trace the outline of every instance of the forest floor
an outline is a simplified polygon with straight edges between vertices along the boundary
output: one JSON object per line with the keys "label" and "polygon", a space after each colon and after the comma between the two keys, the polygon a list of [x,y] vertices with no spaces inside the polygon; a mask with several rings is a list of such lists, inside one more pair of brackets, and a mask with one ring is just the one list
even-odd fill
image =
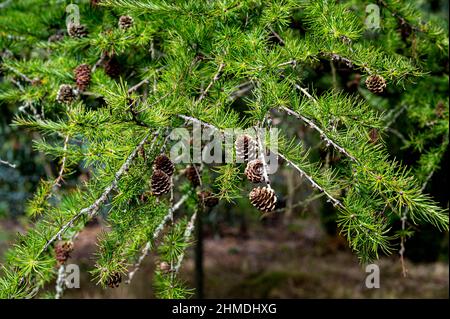
{"label": "forest floor", "polygon": [[[226,235],[220,238],[206,237],[204,242],[205,298],[449,298],[449,263],[438,262],[414,264],[406,260],[408,276],[403,279],[401,266],[398,256],[384,257],[377,261],[380,271],[380,289],[366,289],[365,281],[368,274],[348,248],[344,240],[339,237],[330,237],[324,234],[318,222],[300,219],[286,227],[278,225],[251,227],[247,239],[240,237],[237,229],[229,228]],[[64,298],[154,298],[150,284],[155,262],[154,256],[147,257],[143,266],[130,284],[123,284],[117,289],[103,289],[92,282],[88,271],[94,264],[93,255],[96,245],[96,238],[103,227],[97,224],[83,230],[75,243],[75,249],[69,262],[79,264],[81,271],[81,288],[67,290]],[[191,248],[186,258],[181,271],[181,276],[190,287],[194,286],[194,273],[193,252]],[[12,223],[0,222],[0,255],[18,228]]]}

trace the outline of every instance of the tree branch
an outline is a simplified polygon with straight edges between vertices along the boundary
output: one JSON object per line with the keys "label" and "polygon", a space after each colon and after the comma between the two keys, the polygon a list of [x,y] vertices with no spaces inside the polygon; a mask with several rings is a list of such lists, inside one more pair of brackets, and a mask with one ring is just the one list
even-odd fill
{"label": "tree branch", "polygon": [[181,197],[168,211],[154,232],[151,240],[147,242],[143,249],[142,248],[141,254],[137,262],[134,264],[133,269],[128,275],[128,279],[127,279],[126,283],[129,284],[138,270],[139,270],[142,263],[145,258],[148,254],[151,248],[151,241],[156,240],[161,232],[164,228],[168,221],[172,219],[173,213],[180,208],[182,204],[186,201],[189,195],[186,194]]}

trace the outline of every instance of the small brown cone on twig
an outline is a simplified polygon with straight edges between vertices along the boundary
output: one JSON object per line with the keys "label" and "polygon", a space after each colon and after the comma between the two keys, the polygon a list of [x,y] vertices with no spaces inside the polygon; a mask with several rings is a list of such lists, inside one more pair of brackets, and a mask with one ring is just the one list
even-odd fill
{"label": "small brown cone on twig", "polygon": [[57,265],[60,266],[64,264],[70,256],[70,254],[73,250],[73,244],[70,240],[65,242],[61,242],[56,245],[54,249],[55,253],[55,257],[57,261]]}
{"label": "small brown cone on twig", "polygon": [[248,163],[244,172],[247,177],[251,182],[255,183],[259,183],[263,181],[264,180],[263,173],[263,163],[260,159],[256,159],[249,162]]}
{"label": "small brown cone on twig", "polygon": [[277,198],[275,194],[274,190],[267,187],[257,187],[250,192],[249,197],[251,204],[259,210],[266,213],[271,212],[275,209]]}
{"label": "small brown cone on twig", "polygon": [[77,87],[80,91],[84,91],[88,86],[90,82],[91,76],[91,69],[89,65],[85,64],[80,64],[82,65],[77,66],[74,71],[75,79],[77,86]]}
{"label": "small brown cone on twig", "polygon": [[172,176],[174,172],[174,165],[170,158],[164,154],[159,154],[155,159],[153,163],[153,169],[155,170],[159,169],[166,173],[167,175]]}
{"label": "small brown cone on twig", "polygon": [[132,17],[130,16],[125,15],[125,16],[120,16],[118,24],[120,29],[125,30],[129,29],[133,25],[134,21]]}
{"label": "small brown cone on twig", "polygon": [[193,187],[196,187],[200,185],[200,180],[199,171],[196,167],[192,166],[188,166],[185,171],[185,175],[186,177],[191,183]]}
{"label": "small brown cone on twig", "polygon": [[76,96],[76,95],[73,89],[70,85],[64,84],[60,86],[56,97],[57,102],[61,103],[62,104],[69,104],[73,102],[75,100]]}
{"label": "small brown cone on twig", "polygon": [[157,169],[155,171],[154,169],[151,179],[151,190],[153,194],[154,195],[159,196],[165,194],[169,192],[171,188],[171,181],[169,175],[167,175],[164,171]]}
{"label": "small brown cone on twig", "polygon": [[380,94],[383,92],[386,86],[386,81],[382,76],[376,75],[371,75],[365,81],[367,89],[373,93]]}
{"label": "small brown cone on twig", "polygon": [[83,38],[87,36],[88,34],[87,27],[84,25],[72,23],[70,23],[68,27],[68,33],[70,37],[75,38]]}
{"label": "small brown cone on twig", "polygon": [[202,191],[198,193],[198,194],[200,201],[204,206],[211,208],[217,205],[219,202],[218,198],[212,193],[209,191]]}
{"label": "small brown cone on twig", "polygon": [[236,154],[237,159],[243,160],[245,162],[256,158],[257,144],[255,140],[250,136],[246,134],[245,134],[238,137],[235,142]]}
{"label": "small brown cone on twig", "polygon": [[379,138],[379,133],[377,129],[376,128],[372,128],[369,132],[369,139],[372,144],[376,144],[378,142]]}
{"label": "small brown cone on twig", "polygon": [[106,284],[111,288],[115,288],[119,287],[120,284],[122,280],[122,275],[119,273],[114,273],[107,279]]}
{"label": "small brown cone on twig", "polygon": [[112,78],[116,78],[120,75],[121,71],[121,67],[119,62],[115,56],[111,56],[105,60],[103,64],[105,72],[108,75]]}

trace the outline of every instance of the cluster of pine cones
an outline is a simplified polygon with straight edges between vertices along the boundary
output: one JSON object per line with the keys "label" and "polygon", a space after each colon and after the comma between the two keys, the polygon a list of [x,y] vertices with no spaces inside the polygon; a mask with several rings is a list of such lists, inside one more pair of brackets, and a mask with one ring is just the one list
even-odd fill
{"label": "cluster of pine cones", "polygon": [[[236,158],[244,160],[247,164],[244,172],[248,180],[253,183],[260,183],[264,181],[264,171],[263,162],[257,158],[258,150],[256,141],[250,136],[245,134],[238,137],[235,142],[236,154]],[[277,201],[276,195],[273,189],[269,187],[256,187],[250,192],[249,197],[251,204],[259,210],[265,213],[271,212],[275,209]]]}

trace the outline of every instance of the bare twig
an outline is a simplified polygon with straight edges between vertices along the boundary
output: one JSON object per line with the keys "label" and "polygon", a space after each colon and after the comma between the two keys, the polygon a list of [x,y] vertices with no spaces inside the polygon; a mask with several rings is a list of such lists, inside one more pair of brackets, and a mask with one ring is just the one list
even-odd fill
{"label": "bare twig", "polygon": [[284,46],[285,44],[284,40],[281,37],[277,32],[276,33],[270,25],[269,28],[269,29],[273,35],[277,38],[281,45]]}
{"label": "bare twig", "polygon": [[0,164],[2,164],[8,166],[12,168],[16,168],[17,167],[16,164],[13,164],[7,161],[0,159]]}
{"label": "bare twig", "polygon": [[[137,155],[139,151],[143,146],[146,142],[151,134],[151,132],[149,132],[132,152],[128,157],[124,163],[116,173],[113,182],[108,186],[97,200],[91,205],[81,210],[73,217],[50,239],[47,242],[42,249],[40,253],[44,252],[49,246],[53,242],[63,234],[68,228],[72,226],[74,222],[80,218],[81,216],[86,215],[91,218],[97,214],[103,204],[107,201],[108,197],[112,191],[116,189],[118,183],[123,174],[128,171],[131,164],[134,159]],[[154,138],[152,142],[153,143],[159,135],[159,130],[154,133]]]}
{"label": "bare twig", "polygon": [[258,154],[261,161],[263,165],[262,167],[263,169],[263,177],[265,182],[267,186],[267,188],[272,189],[270,184],[270,180],[268,176],[267,169],[267,164],[265,159],[264,150],[264,146],[259,135],[260,135],[260,128],[258,127],[254,127],[255,133],[256,131],[256,135],[255,137],[258,144],[259,154]]}
{"label": "bare twig", "polygon": [[327,196],[334,206],[338,206],[342,208],[344,208],[343,204],[337,199],[335,198],[317,183],[314,180],[311,176],[310,176],[303,170],[297,165],[291,161],[282,154],[280,153],[277,154],[298,171],[300,172],[301,176],[303,176],[310,182],[312,186],[322,192]]}
{"label": "bare twig", "polygon": [[[186,227],[184,234],[184,238],[185,242],[188,242],[189,241],[192,234],[192,232],[195,226],[196,216],[197,218],[197,212],[194,212],[189,222]],[[173,272],[174,274],[178,272],[181,267],[181,265],[185,255],[185,251],[183,249],[183,251],[179,257],[176,265],[173,269]]]}
{"label": "bare twig", "polygon": [[220,77],[220,75],[225,65],[224,63],[221,63],[216,73],[211,81],[206,88],[201,94],[196,103],[198,103],[202,101],[206,96],[209,90],[212,86]]}
{"label": "bare twig", "polygon": [[128,275],[128,279],[127,279],[126,283],[129,284],[138,270],[139,270],[142,263],[145,258],[148,254],[151,248],[152,241],[156,240],[161,232],[164,228],[168,221],[172,219],[173,213],[180,208],[183,203],[187,200],[188,196],[187,194],[181,197],[169,210],[154,232],[151,240],[147,242],[143,249],[142,248],[141,254],[137,262],[134,264],[133,269]]}
{"label": "bare twig", "polygon": [[66,154],[68,146],[69,136],[68,134],[65,138],[64,142],[64,146],[63,150],[64,154],[61,165],[60,170],[58,176],[54,182],[54,185],[59,187],[61,186],[60,182],[63,180],[63,176],[67,159],[67,154]]}
{"label": "bare twig", "polygon": [[[357,159],[349,153],[346,149],[339,145],[326,135],[324,131],[319,127],[311,120],[300,114],[286,107],[282,106],[281,108],[289,114],[294,116],[308,124],[311,128],[315,129],[320,135],[322,139],[326,141],[328,145],[331,145],[340,152],[350,158],[352,161],[357,162]],[[315,100],[305,89],[305,95],[307,94],[308,97],[311,97],[315,102]]]}
{"label": "bare twig", "polygon": [[62,296],[64,291],[65,285],[65,278],[66,280],[65,271],[65,266],[64,264],[60,266],[58,270],[58,276],[56,281],[56,285],[55,289],[56,289],[55,299],[60,299]]}
{"label": "bare twig", "polygon": [[[405,243],[406,239],[404,235],[402,233],[402,236],[400,238],[400,248],[399,252],[402,270],[402,274],[404,278],[405,277],[407,276],[407,269],[405,265],[404,257],[405,249]],[[408,208],[403,209],[403,213],[401,219],[401,225],[402,231],[405,231],[407,218],[407,214]]]}
{"label": "bare twig", "polygon": [[105,52],[103,52],[100,58],[94,65],[91,70],[91,74],[92,72],[93,74],[97,67],[98,67],[102,64],[107,56],[107,53]]}
{"label": "bare twig", "polygon": [[129,94],[135,91],[141,87],[143,85],[149,83],[149,80],[147,79],[145,79],[141,81],[129,89],[128,92]]}
{"label": "bare twig", "polygon": [[33,83],[33,80],[31,79],[27,76],[18,70],[13,67],[12,67],[8,65],[4,65],[6,68],[10,70],[17,75],[27,82],[29,83]]}

